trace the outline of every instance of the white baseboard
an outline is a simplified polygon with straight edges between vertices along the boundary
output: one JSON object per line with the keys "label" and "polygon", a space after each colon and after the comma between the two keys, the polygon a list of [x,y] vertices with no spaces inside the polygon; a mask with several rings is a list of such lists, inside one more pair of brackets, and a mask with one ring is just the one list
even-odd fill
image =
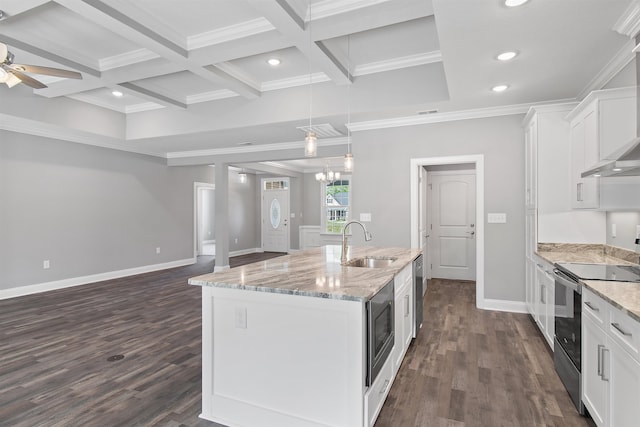
{"label": "white baseboard", "polygon": [[229,255],[231,257],[237,256],[246,255],[254,253],[263,252],[262,249],[258,248],[248,248],[250,249],[246,249],[234,251],[230,252]]}
{"label": "white baseboard", "polygon": [[173,261],[165,263],[137,267],[121,270],[59,280],[31,285],[16,287],[0,290],[0,300],[22,296],[87,284],[139,274],[177,267],[193,264],[196,262],[195,258],[189,258],[187,259]]}
{"label": "white baseboard", "polygon": [[485,299],[481,307],[477,307],[486,310],[490,310],[507,312],[520,313],[528,313],[526,302],[516,301],[503,300],[489,299]]}

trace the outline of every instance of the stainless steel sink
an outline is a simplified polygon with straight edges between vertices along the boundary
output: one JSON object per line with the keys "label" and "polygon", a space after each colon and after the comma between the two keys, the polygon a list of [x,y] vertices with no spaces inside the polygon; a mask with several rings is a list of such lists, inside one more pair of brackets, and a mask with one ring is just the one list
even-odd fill
{"label": "stainless steel sink", "polygon": [[387,267],[397,260],[397,258],[391,257],[379,257],[367,256],[369,257],[355,258],[350,260],[345,264],[353,267],[376,268],[382,268]]}

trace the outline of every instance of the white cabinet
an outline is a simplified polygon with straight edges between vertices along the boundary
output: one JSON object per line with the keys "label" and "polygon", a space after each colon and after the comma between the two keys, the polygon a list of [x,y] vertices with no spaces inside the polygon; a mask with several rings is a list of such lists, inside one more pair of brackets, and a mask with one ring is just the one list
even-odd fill
{"label": "white cabinet", "polygon": [[594,177],[581,178],[581,173],[590,168],[636,136],[636,88],[622,88],[592,92],[572,111],[567,116],[571,130],[571,201],[573,209],[620,208],[625,208],[627,204],[626,200],[627,194],[618,192],[615,186],[606,185],[607,181]]}
{"label": "white cabinet", "polygon": [[640,418],[640,357],[637,350],[640,338],[640,324],[617,308],[612,306],[589,290],[583,287],[582,352],[582,369],[583,391],[582,400],[598,427],[618,427],[637,426]]}
{"label": "white cabinet", "polygon": [[553,351],[554,345],[554,333],[555,325],[554,320],[555,298],[555,281],[552,274],[553,266],[539,259],[536,265],[535,292],[535,313],[534,318],[544,337],[550,347]]}
{"label": "white cabinet", "polygon": [[395,340],[394,349],[392,353],[393,365],[393,370],[394,374],[398,371],[408,348],[411,342],[413,333],[413,299],[412,272],[412,266],[409,265],[396,275],[394,284],[395,286],[395,311],[394,324]]}

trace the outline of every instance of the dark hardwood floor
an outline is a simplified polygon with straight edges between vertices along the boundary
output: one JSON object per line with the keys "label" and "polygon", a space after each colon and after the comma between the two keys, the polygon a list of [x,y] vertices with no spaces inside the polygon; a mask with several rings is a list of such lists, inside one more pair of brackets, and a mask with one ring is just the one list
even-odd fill
{"label": "dark hardwood floor", "polygon": [[[200,257],[198,264],[77,287],[0,301],[0,426],[210,426],[214,425],[198,419],[201,406],[201,324],[200,287],[186,285],[187,278],[213,270],[212,257]],[[581,426],[586,424],[577,414],[553,369],[553,364],[542,338],[526,315],[475,310],[473,285],[467,283],[439,281],[430,283],[425,301],[425,321],[421,334],[410,348],[376,426]],[[231,259],[231,267],[280,254],[255,254]],[[106,359],[113,355],[125,355],[122,360],[110,362]]]}
{"label": "dark hardwood floor", "polygon": [[425,297],[423,329],[409,349],[375,427],[400,426],[527,426],[588,426],[586,419],[579,416],[554,369],[551,353],[547,348],[544,339],[528,315],[480,310],[475,308],[475,283],[434,279],[429,281]]}

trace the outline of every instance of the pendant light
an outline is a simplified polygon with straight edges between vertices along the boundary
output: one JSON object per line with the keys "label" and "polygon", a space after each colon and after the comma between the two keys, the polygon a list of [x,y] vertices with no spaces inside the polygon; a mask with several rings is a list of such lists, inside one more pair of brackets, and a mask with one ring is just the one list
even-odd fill
{"label": "pendant light", "polygon": [[351,142],[350,119],[350,88],[352,84],[350,70],[350,35],[347,36],[347,76],[348,78],[347,95],[347,152],[344,158],[344,172],[352,172],[354,164],[353,154],[351,152]]}
{"label": "pendant light", "polygon": [[331,170],[327,164],[324,170],[321,172],[316,173],[315,177],[317,181],[324,182],[332,183],[335,181],[339,180],[341,175],[340,172]]}
{"label": "pendant light", "polygon": [[308,64],[309,62],[309,128],[306,134],[305,141],[305,157],[315,157],[317,154],[317,138],[316,133],[312,129],[312,112],[313,90],[311,66],[312,41],[311,30],[311,22],[312,18],[311,13],[311,0],[309,0],[309,19],[308,23],[309,41]]}

